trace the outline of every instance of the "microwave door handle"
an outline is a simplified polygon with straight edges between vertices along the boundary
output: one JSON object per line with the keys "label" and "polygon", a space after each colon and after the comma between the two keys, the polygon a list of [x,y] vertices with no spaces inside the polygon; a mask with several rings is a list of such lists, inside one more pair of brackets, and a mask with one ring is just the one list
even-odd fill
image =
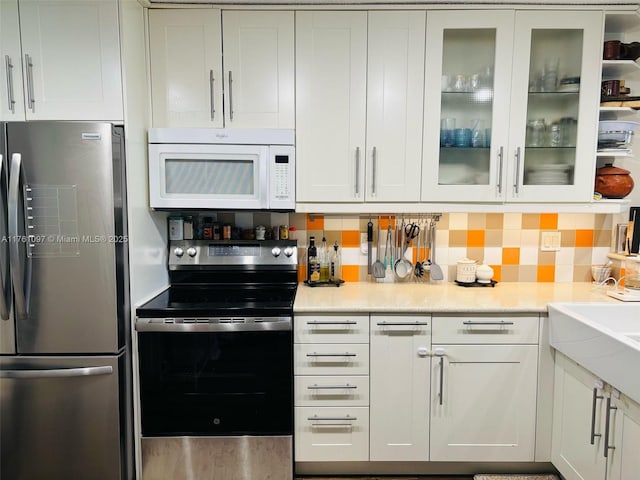
{"label": "microwave door handle", "polygon": [[[29,238],[21,239],[18,227],[20,220],[20,201],[21,188],[25,183],[25,177],[22,165],[21,153],[13,153],[10,172],[13,172],[10,178],[9,184],[8,207],[8,228],[9,238],[13,240],[9,245],[10,262],[13,285],[15,311],[17,320],[25,320],[28,316],[28,307],[30,295],[31,277],[31,270],[32,264],[30,255],[25,255],[25,258],[21,266],[20,249],[20,244],[24,243],[27,250]],[[26,276],[26,283],[23,274],[23,268]]]}
{"label": "microwave door handle", "polygon": [[[6,264],[0,264],[0,320],[9,320],[10,289],[8,284],[5,284],[5,279],[9,266]],[[6,184],[3,180],[5,174],[7,173],[3,155],[0,153],[0,196],[2,199],[3,209],[5,208],[7,195],[6,188],[7,188]],[[8,233],[9,232],[4,230],[0,233],[5,241],[5,245],[0,245],[0,248],[6,249],[7,253],[4,259],[9,260],[8,249],[9,242]],[[1,213],[6,220],[6,210]],[[2,228],[6,227],[3,223]]]}

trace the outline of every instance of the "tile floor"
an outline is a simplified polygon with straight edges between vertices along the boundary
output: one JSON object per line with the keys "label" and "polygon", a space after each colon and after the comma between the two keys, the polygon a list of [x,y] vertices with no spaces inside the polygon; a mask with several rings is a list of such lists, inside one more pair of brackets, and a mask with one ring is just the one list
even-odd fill
{"label": "tile floor", "polygon": [[301,477],[296,477],[296,480],[473,480],[473,476],[414,476],[390,477],[386,476],[360,477],[362,476],[354,477],[314,477],[305,476]]}

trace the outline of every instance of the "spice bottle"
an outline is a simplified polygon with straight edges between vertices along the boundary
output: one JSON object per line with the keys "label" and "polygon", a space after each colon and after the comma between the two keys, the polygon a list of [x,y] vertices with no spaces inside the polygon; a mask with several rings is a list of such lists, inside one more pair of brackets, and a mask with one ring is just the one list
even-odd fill
{"label": "spice bottle", "polygon": [[323,234],[321,245],[319,250],[318,255],[320,266],[320,281],[325,282],[329,281],[330,274],[329,259],[329,253],[327,247],[326,237]]}
{"label": "spice bottle", "polygon": [[339,246],[336,240],[335,243],[330,253],[329,266],[329,281],[334,282],[338,282],[341,277],[341,253],[339,250]]}
{"label": "spice bottle", "polygon": [[319,262],[317,248],[315,244],[315,237],[311,236],[309,239],[309,245],[307,257],[307,279],[308,283],[316,283],[320,281],[320,264]]}

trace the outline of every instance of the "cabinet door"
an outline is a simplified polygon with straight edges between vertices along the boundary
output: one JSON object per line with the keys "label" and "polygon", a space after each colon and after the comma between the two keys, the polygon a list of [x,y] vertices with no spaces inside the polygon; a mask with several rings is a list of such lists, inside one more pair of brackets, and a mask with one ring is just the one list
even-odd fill
{"label": "cabinet door", "polygon": [[366,12],[296,11],[296,114],[297,202],[362,202],[364,198],[364,172],[366,105],[367,19]]}
{"label": "cabinet door", "polygon": [[149,32],[151,76],[152,113],[153,127],[223,127],[221,24],[220,10],[214,9],[150,9],[149,14]]}
{"label": "cabinet door", "polygon": [[223,16],[223,26],[225,102],[225,126],[235,128],[295,128],[294,113],[294,11],[224,11]]}
{"label": "cabinet door", "polygon": [[603,21],[603,12],[556,11],[550,12],[516,12],[510,125],[511,129],[508,156],[507,199],[514,202],[559,201],[589,202],[593,194],[596,139],[598,112],[596,106],[599,100],[600,58]]}
{"label": "cabinet door", "polygon": [[425,12],[407,11],[381,11],[368,13],[367,123],[366,176],[366,201],[420,201],[422,118],[424,80]]}
{"label": "cabinet door", "polygon": [[537,345],[439,345],[434,347],[435,356],[432,361],[430,461],[533,461],[535,442],[537,368]]}
{"label": "cabinet door", "polygon": [[610,412],[610,421],[613,429],[610,434],[608,457],[607,470],[607,480],[632,480],[636,479],[640,470],[640,415],[640,404],[620,395],[614,395],[612,399],[612,406],[617,409]]}
{"label": "cabinet door", "polygon": [[422,201],[500,201],[504,199],[504,160],[508,145],[513,27],[514,12],[510,11],[466,11],[452,12],[438,11],[427,14],[427,42],[425,88],[425,109],[422,181]]}
{"label": "cabinet door", "polygon": [[22,85],[22,68],[18,8],[18,0],[1,0],[0,5],[0,111],[0,120],[8,121],[12,120],[17,121],[25,119],[23,90]]}
{"label": "cabinet door", "polygon": [[552,445],[552,462],[566,480],[601,480],[605,478],[606,465],[603,454],[604,442],[604,398],[603,383],[594,376],[556,351]]}
{"label": "cabinet door", "polygon": [[412,316],[390,316],[372,315],[371,320],[370,401],[370,460],[375,461],[427,461],[429,452],[429,400],[430,368],[431,360],[429,355],[430,339],[429,318]]}
{"label": "cabinet door", "polygon": [[97,0],[93,1],[61,0],[50,1],[32,0],[20,0],[20,27],[22,43],[26,113],[27,120],[123,120],[121,72],[117,0]]}

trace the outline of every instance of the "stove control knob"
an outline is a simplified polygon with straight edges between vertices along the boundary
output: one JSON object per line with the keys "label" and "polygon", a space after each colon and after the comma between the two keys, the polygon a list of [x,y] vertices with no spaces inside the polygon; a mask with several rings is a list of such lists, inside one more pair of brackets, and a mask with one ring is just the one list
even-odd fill
{"label": "stove control knob", "polygon": [[271,251],[272,255],[277,258],[281,254],[281,250],[280,248],[276,246]]}
{"label": "stove control knob", "polygon": [[195,257],[197,253],[197,252],[196,248],[192,247],[189,247],[187,250],[187,254],[191,257]]}
{"label": "stove control knob", "polygon": [[183,248],[179,247],[176,247],[174,250],[174,254],[179,258],[183,256],[184,255],[184,251]]}
{"label": "stove control knob", "polygon": [[292,247],[287,247],[284,249],[284,253],[286,257],[291,257],[293,255],[294,251]]}

